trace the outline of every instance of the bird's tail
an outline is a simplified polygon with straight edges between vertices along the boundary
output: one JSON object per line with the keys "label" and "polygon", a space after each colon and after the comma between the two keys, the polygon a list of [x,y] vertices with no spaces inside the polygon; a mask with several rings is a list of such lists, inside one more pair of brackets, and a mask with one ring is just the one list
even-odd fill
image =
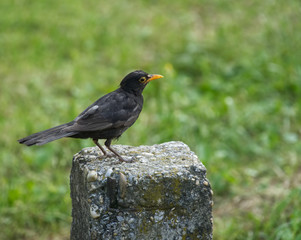
{"label": "bird's tail", "polygon": [[64,131],[64,128],[70,126],[71,123],[72,125],[72,122],[64,124],[36,133],[35,133],[24,138],[18,140],[19,143],[24,144],[28,146],[37,145],[42,145],[47,143],[64,137],[68,137],[73,135],[76,133],[74,132],[68,132]]}

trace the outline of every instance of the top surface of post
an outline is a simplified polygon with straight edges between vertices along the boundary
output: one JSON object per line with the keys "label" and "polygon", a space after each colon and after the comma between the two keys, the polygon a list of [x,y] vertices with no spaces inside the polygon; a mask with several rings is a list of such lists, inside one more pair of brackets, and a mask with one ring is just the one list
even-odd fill
{"label": "top surface of post", "polygon": [[96,167],[101,167],[103,170],[111,168],[128,171],[127,172],[139,170],[140,173],[151,174],[158,171],[163,172],[175,172],[180,167],[189,167],[193,165],[198,166],[199,171],[206,172],[206,168],[198,159],[194,152],[191,151],[187,145],[181,142],[174,141],[161,144],[157,144],[152,146],[141,146],[135,147],[123,145],[113,145],[114,149],[124,157],[127,159],[133,159],[134,161],[130,163],[120,162],[117,157],[113,156],[107,157],[104,159],[100,158],[102,154],[97,147],[93,147],[85,148],[74,156],[74,159],[79,159],[84,158],[85,160],[82,165],[91,170]]}

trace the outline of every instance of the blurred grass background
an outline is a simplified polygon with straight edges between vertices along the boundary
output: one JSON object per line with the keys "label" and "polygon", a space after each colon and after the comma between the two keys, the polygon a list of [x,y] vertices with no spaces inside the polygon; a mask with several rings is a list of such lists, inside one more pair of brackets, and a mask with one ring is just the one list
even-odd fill
{"label": "blurred grass background", "polygon": [[179,139],[189,145],[207,167],[209,179],[214,191],[214,239],[301,239],[301,145],[300,141],[301,77],[301,2],[296,0],[282,1],[263,0],[243,1],[202,0],[172,1],[103,1],[87,0],[45,1],[13,0],[0,2],[0,133],[0,185],[1,189],[0,210],[1,239],[68,239],[71,220],[71,204],[69,194],[69,177],[72,155],[84,147],[93,146],[92,141],[64,139],[39,147],[28,148],[18,144],[16,140],[30,134],[71,120],[91,103],[104,94],[115,89],[124,75],[135,69],[142,69],[150,73],[160,73],[166,77],[151,83],[144,92],[145,102],[144,109],[137,123],[121,137],[118,143],[131,145],[152,144]]}

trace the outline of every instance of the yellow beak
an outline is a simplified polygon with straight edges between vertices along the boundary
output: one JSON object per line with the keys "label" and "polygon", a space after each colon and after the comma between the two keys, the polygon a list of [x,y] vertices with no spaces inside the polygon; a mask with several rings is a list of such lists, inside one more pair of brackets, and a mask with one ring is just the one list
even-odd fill
{"label": "yellow beak", "polygon": [[156,79],[163,78],[163,76],[158,74],[152,74],[148,76],[151,78],[147,79],[147,83],[151,81]]}

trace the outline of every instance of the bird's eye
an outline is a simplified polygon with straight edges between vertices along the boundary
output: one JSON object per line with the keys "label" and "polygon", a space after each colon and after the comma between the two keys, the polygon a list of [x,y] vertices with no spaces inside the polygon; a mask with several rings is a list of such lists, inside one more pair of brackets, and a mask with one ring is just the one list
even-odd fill
{"label": "bird's eye", "polygon": [[146,82],[146,77],[141,77],[139,80],[139,82],[143,83]]}

